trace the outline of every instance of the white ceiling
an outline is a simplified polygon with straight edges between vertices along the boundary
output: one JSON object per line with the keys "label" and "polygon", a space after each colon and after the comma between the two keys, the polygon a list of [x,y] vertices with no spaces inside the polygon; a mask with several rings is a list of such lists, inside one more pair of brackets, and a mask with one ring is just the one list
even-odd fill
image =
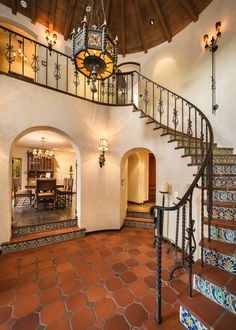
{"label": "white ceiling", "polygon": [[35,148],[39,148],[42,146],[41,142],[41,138],[44,137],[45,139],[45,149],[52,149],[55,151],[67,151],[71,152],[74,151],[74,150],[71,144],[67,138],[60,134],[50,131],[45,131],[41,130],[43,131],[37,131],[29,133],[25,135],[18,140],[15,145],[16,147]]}

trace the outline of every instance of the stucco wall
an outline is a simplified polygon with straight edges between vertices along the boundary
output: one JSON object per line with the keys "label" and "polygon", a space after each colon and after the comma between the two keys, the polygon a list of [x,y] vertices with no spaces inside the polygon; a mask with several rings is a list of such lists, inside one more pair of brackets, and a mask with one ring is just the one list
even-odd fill
{"label": "stucco wall", "polygon": [[[78,221],[80,226],[84,226],[89,231],[103,229],[120,228],[123,222],[126,206],[126,201],[122,203],[121,182],[122,177],[127,183],[126,173],[122,173],[122,161],[126,152],[134,148],[146,148],[155,154],[157,166],[157,182],[168,181],[175,192],[181,182],[192,182],[193,167],[187,167],[188,160],[181,158],[181,150],[174,150],[175,144],[167,144],[168,137],[160,137],[161,132],[152,130],[151,125],[146,125],[144,119],[140,119],[138,113],[132,113],[132,107],[110,107],[96,104],[62,94],[5,76],[0,75],[0,184],[2,188],[0,196],[0,219],[1,225],[0,242],[8,240],[10,236],[11,216],[11,194],[10,190],[11,172],[11,148],[16,138],[30,128],[55,129],[64,134],[70,139],[77,154],[78,170]],[[97,148],[100,139],[106,137],[110,144],[110,150],[106,155],[106,165],[101,169],[98,164],[99,152]],[[159,194],[156,202],[161,201]],[[175,162],[173,167],[173,158]]]}

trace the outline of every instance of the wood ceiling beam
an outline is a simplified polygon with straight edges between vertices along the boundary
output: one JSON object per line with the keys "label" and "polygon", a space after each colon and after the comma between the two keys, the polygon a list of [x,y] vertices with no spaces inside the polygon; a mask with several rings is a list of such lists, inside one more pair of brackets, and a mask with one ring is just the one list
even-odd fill
{"label": "wood ceiling beam", "polygon": [[31,0],[31,20],[32,24],[35,24],[36,23],[37,13],[37,0]]}
{"label": "wood ceiling beam", "polygon": [[159,0],[151,0],[152,3],[157,15],[159,20],[164,34],[167,41],[170,42],[171,42],[172,38],[172,36],[169,30],[166,19],[165,18],[160,5]]}
{"label": "wood ceiling beam", "polygon": [[136,16],[138,24],[139,32],[143,48],[143,49],[146,54],[148,50],[146,41],[144,33],[143,23],[142,22],[142,18],[141,14],[138,0],[134,0],[134,3],[136,12]]}
{"label": "wood ceiling beam", "polygon": [[69,35],[71,31],[71,26],[73,18],[75,4],[76,2],[76,0],[69,0],[68,6],[67,8],[67,12],[66,21],[64,29],[64,39],[67,40],[68,40]]}
{"label": "wood ceiling beam", "polygon": [[191,0],[178,0],[178,1],[182,6],[187,13],[190,18],[195,22],[199,19],[198,15],[195,11],[194,7]]}
{"label": "wood ceiling beam", "polygon": [[10,0],[10,7],[12,11],[12,14],[16,15],[17,13],[17,1],[15,0]]}
{"label": "wood ceiling beam", "polygon": [[50,9],[49,24],[49,30],[50,32],[54,30],[55,17],[56,13],[57,0],[50,0]]}
{"label": "wood ceiling beam", "polygon": [[105,14],[107,25],[108,26],[109,25],[110,15],[110,8],[111,2],[112,1],[108,0],[106,2],[105,10]]}
{"label": "wood ceiling beam", "polygon": [[126,50],[125,45],[126,45],[125,34],[125,0],[121,0],[121,42],[123,57],[125,57]]}

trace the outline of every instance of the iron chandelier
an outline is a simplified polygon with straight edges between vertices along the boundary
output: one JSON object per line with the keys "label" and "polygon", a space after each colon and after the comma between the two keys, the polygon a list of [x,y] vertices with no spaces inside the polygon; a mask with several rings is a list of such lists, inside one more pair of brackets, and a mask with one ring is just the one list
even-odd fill
{"label": "iron chandelier", "polygon": [[108,34],[103,2],[103,0],[89,0],[88,6],[86,8],[86,14],[81,24],[81,28],[78,28],[77,33],[73,29],[72,36],[72,61],[75,66],[75,72],[80,72],[92,81],[91,89],[92,93],[97,91],[95,83],[97,79],[102,80],[106,79],[112,75],[117,64],[118,48],[118,40],[117,36],[113,42]]}

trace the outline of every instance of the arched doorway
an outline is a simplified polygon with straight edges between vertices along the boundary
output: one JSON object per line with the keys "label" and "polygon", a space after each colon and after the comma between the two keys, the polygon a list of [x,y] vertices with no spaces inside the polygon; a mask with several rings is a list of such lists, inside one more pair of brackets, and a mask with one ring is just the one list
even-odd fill
{"label": "arched doorway", "polygon": [[149,212],[151,206],[155,204],[156,198],[156,162],[154,154],[149,150],[145,148],[135,148],[130,150],[123,156],[121,164],[121,206],[123,219],[126,215],[126,211],[130,210],[134,212]]}
{"label": "arched doorway", "polygon": [[78,149],[67,135],[62,131],[49,127],[33,127],[23,132],[17,137],[12,145],[11,150],[10,157],[12,161],[12,175],[11,179],[12,187],[12,234],[21,232],[26,234],[29,229],[36,232],[40,226],[42,232],[44,228],[57,229],[78,225],[78,215],[80,210],[80,204],[78,199],[80,187],[78,176],[80,165],[80,159]]}

